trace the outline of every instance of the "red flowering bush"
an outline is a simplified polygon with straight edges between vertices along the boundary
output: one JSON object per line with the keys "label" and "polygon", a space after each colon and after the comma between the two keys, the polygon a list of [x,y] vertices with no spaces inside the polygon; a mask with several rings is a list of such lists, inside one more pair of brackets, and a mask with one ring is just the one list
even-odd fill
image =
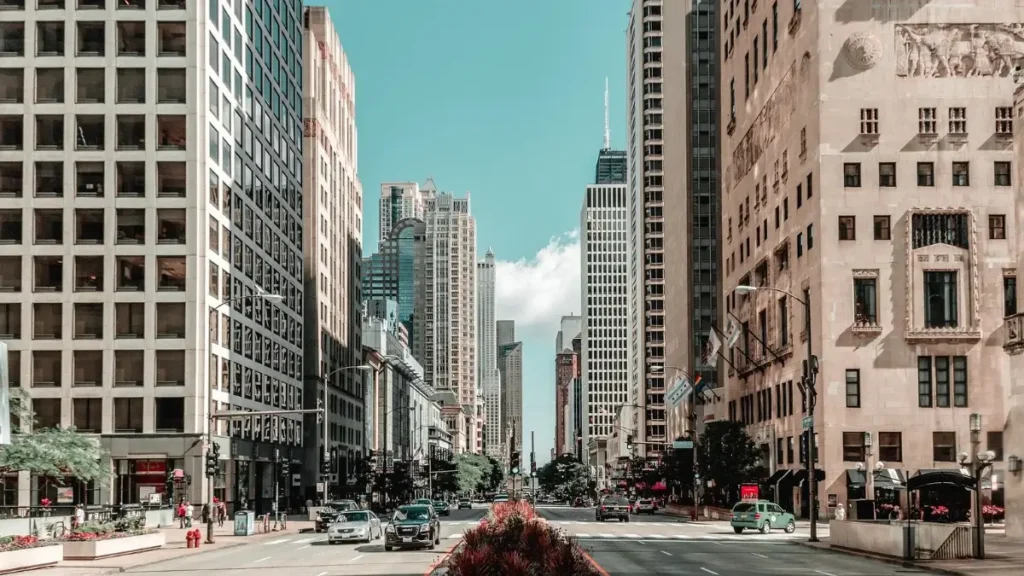
{"label": "red flowering bush", "polygon": [[24,536],[8,536],[0,538],[0,553],[5,552],[48,546],[57,544],[57,542],[51,541],[41,541],[35,536],[26,535]]}
{"label": "red flowering bush", "polygon": [[74,542],[115,539],[141,535],[149,532],[144,527],[144,519],[134,518],[127,518],[113,522],[84,524],[75,528],[68,534],[61,538],[62,541]]}
{"label": "red flowering bush", "polygon": [[1005,515],[1005,510],[1001,507],[993,505],[984,505],[982,509],[984,519],[989,522],[998,521],[1003,519]]}

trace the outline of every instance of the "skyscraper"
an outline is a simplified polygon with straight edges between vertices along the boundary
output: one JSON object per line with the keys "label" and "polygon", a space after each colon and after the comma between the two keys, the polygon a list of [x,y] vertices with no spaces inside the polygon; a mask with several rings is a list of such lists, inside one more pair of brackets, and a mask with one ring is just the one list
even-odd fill
{"label": "skyscraper", "polygon": [[[579,336],[582,328],[582,316],[569,315],[561,317],[560,324],[560,329],[556,335],[555,348],[555,412],[556,416],[555,431],[555,440],[556,455],[568,451],[564,446],[567,442],[566,431],[571,428],[566,423],[568,412],[567,407],[570,402],[572,383],[576,376],[578,359],[572,352],[572,341]],[[569,443],[571,449],[571,437]]]}
{"label": "skyscraper", "polygon": [[409,347],[417,361],[423,362],[423,336],[425,328],[426,284],[425,271],[426,223],[416,218],[407,218],[397,222],[391,231],[390,235],[379,243],[377,252],[363,259],[362,274],[362,295],[364,301],[387,300],[395,302],[397,307],[395,320],[402,323],[409,338]]}
{"label": "skyscraper", "polygon": [[304,90],[306,129],[304,140],[304,250],[305,256],[304,335],[305,394],[311,403],[323,398],[329,429],[341,431],[324,438],[320,426],[309,426],[305,445],[304,477],[311,486],[318,477],[319,457],[326,448],[333,452],[332,466],[338,482],[342,483],[355,469],[356,461],[364,451],[363,425],[357,415],[364,408],[362,374],[349,370],[324,378],[341,367],[359,365],[362,358],[362,319],[360,313],[360,279],[357,273],[362,254],[362,190],[357,167],[357,130],[354,111],[354,76],[327,9],[323,7],[308,7],[306,11]]}
{"label": "skyscraper", "polygon": [[424,217],[426,226],[425,272],[426,283],[426,312],[424,346],[424,366],[428,383],[438,391],[443,405],[442,416],[452,433],[455,452],[475,451],[480,442],[478,438],[478,402],[476,336],[476,236],[475,221],[470,212],[470,196],[460,200],[445,191],[428,200]]}
{"label": "skyscraper", "polygon": [[477,320],[478,380],[484,400],[485,434],[486,455],[500,459],[503,440],[501,424],[501,411],[502,399],[500,374],[497,363],[497,336],[495,314],[495,289],[496,285],[495,268],[495,258],[492,251],[488,250],[483,261],[477,263]]}
{"label": "skyscraper", "polygon": [[[507,438],[510,431],[514,438],[515,444],[511,449],[522,452],[523,444],[522,380],[523,343],[515,341],[498,344],[498,363],[503,391],[503,430]],[[505,446],[506,455],[509,447]]]}
{"label": "skyscraper", "polygon": [[422,220],[427,209],[428,201],[436,196],[436,188],[432,179],[428,179],[422,188],[416,182],[386,183],[381,183],[381,196],[379,202],[379,242],[383,242],[390,237],[393,229],[397,223],[404,219],[413,218]]}

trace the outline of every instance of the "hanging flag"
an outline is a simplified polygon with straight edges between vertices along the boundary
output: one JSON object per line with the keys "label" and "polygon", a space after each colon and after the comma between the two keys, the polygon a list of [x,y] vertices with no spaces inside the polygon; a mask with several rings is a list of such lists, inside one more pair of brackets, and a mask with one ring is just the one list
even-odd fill
{"label": "hanging flag", "polygon": [[741,332],[741,328],[734,319],[730,319],[729,322],[726,334],[726,344],[727,348],[732,349],[740,338]]}
{"label": "hanging flag", "polygon": [[704,354],[702,360],[703,364],[712,367],[716,367],[718,354],[722,344],[717,334],[716,330],[712,329],[710,333],[704,350]]}

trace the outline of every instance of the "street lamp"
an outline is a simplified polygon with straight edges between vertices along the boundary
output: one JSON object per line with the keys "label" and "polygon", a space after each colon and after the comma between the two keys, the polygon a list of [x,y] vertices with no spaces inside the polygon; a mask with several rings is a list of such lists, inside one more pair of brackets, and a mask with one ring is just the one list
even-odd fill
{"label": "street lamp", "polygon": [[[282,302],[285,298],[279,294],[259,293],[226,299],[213,309],[208,316],[208,323],[206,337],[207,374],[212,368],[209,361],[212,350],[212,337],[209,322],[210,316],[218,320],[219,327],[219,309],[239,301],[256,299],[276,303]],[[207,377],[208,387],[207,400],[208,418],[207,443],[207,449],[204,454],[206,470],[215,471],[216,464],[211,464],[214,429],[216,421],[214,417],[215,409],[215,402],[213,396],[213,386],[208,374]],[[216,479],[216,475],[209,475],[209,491],[207,499],[209,507],[209,512],[207,522],[207,543],[214,543],[214,486]]]}
{"label": "street lamp", "polygon": [[384,464],[384,476],[385,480],[384,485],[384,505],[387,505],[388,490],[387,489],[388,459],[388,424],[387,417],[397,410],[406,410],[410,413],[416,408],[413,406],[399,406],[387,411],[383,414],[384,426],[383,451]]}
{"label": "street lamp", "polygon": [[[982,427],[982,416],[976,412],[969,415],[969,429],[973,455],[971,465],[975,484],[973,520],[975,525],[974,532],[974,538],[975,558],[984,560],[984,523],[982,489],[981,483],[983,474],[996,458],[996,454],[992,450],[978,452],[978,448],[980,444],[980,434]],[[966,454],[960,453],[961,465],[965,464],[967,459]]]}
{"label": "street lamp", "polygon": [[804,306],[805,328],[807,335],[807,340],[805,380],[805,392],[807,399],[809,425],[808,431],[806,468],[808,473],[808,489],[810,517],[810,529],[809,542],[818,542],[817,533],[817,478],[814,457],[816,451],[814,433],[814,411],[816,402],[814,388],[818,366],[813,356],[812,345],[811,309],[809,300],[804,300],[799,298],[787,291],[767,286],[758,287],[746,285],[738,285],[734,290],[737,294],[745,295],[761,290],[777,292],[785,295]]}
{"label": "street lamp", "polygon": [[[328,395],[330,378],[344,371],[372,371],[373,367],[366,365],[350,366],[340,367],[329,372],[320,378],[323,383],[324,388],[322,402],[323,413],[322,422],[323,448],[323,454],[324,462],[329,462],[329,425],[328,421],[329,411],[328,406],[329,396]],[[325,477],[324,480],[323,502],[325,506],[329,498],[329,478]]]}

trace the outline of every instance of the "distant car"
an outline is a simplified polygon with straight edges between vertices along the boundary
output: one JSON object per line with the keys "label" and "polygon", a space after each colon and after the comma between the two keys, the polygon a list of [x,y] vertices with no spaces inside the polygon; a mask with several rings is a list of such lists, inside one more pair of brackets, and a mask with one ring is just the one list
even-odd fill
{"label": "distant car", "polygon": [[493,500],[493,503],[501,503],[508,502],[509,500],[508,495],[500,494],[496,496],[495,496]]}
{"label": "distant car", "polygon": [[428,506],[433,505],[434,501],[428,498],[419,498],[421,499],[417,499],[414,503],[416,505],[426,505]]}
{"label": "distant car", "polygon": [[596,521],[601,522],[610,519],[617,519],[621,522],[629,522],[629,502],[626,498],[619,496],[605,496],[596,508]]}
{"label": "distant car", "polygon": [[472,509],[472,502],[468,499],[464,498],[459,500],[458,505],[458,510],[467,509]]}
{"label": "distant car", "polygon": [[633,506],[633,514],[654,514],[656,510],[656,506],[653,500],[641,499],[636,502]]}
{"label": "distant car", "polygon": [[385,551],[390,551],[396,548],[423,548],[434,549],[436,545],[440,544],[440,522],[434,509],[431,505],[408,505],[399,507],[392,516],[385,530]]}
{"label": "distant car", "polygon": [[432,504],[437,514],[443,516],[450,516],[450,508],[448,502],[443,500],[435,500]]}
{"label": "distant car", "polygon": [[332,544],[350,541],[369,543],[382,536],[382,529],[379,518],[371,511],[361,510],[340,512],[336,515],[335,519],[328,529],[328,544]]}
{"label": "distant car", "polygon": [[764,534],[768,534],[772,528],[781,528],[787,533],[792,533],[796,530],[795,517],[790,513],[770,501],[760,500],[754,501],[739,502],[733,507],[730,523],[736,534],[742,533],[744,529],[755,529]]}
{"label": "distant car", "polygon": [[324,505],[317,514],[315,519],[314,528],[317,533],[326,531],[333,522],[336,516],[339,512],[360,510],[359,504],[352,500],[339,500],[335,501],[331,501]]}

